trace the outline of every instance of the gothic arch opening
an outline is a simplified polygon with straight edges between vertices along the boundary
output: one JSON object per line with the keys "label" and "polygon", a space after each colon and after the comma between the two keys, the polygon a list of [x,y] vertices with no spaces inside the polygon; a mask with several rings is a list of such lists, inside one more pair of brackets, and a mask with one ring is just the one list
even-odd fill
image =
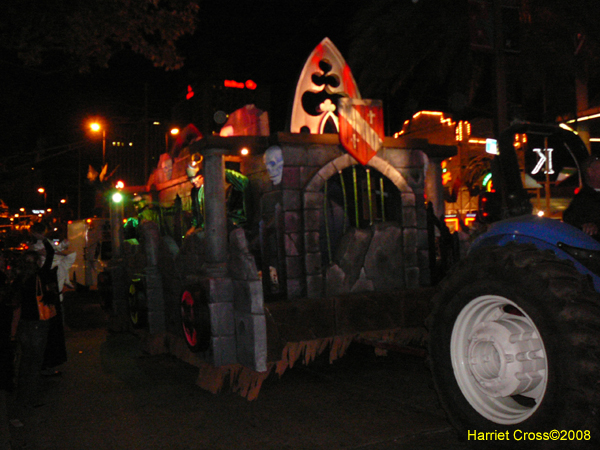
{"label": "gothic arch opening", "polygon": [[331,176],[323,185],[323,211],[320,229],[320,246],[324,265],[332,264],[342,238],[351,228],[360,229],[369,229],[375,225],[387,222],[393,222],[402,228],[402,197],[400,192],[391,180],[372,167],[359,165],[352,165]]}
{"label": "gothic arch opening", "polygon": [[[360,165],[348,155],[344,155],[324,166],[305,188],[306,195],[317,200],[319,209],[318,254],[306,254],[308,296],[335,295],[350,292],[393,289],[406,287],[405,269],[416,264],[416,244],[414,240],[406,241],[406,230],[411,229],[416,230],[415,195],[411,187],[399,171],[383,158],[375,157],[365,166]],[[319,260],[319,271],[315,270],[315,262]],[[315,276],[322,280],[317,284]]]}

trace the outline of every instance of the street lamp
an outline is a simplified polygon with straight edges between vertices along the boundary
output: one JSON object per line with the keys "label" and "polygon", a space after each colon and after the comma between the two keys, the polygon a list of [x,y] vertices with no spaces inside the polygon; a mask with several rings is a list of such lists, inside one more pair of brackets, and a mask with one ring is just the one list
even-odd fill
{"label": "street lamp", "polygon": [[106,129],[99,123],[97,122],[93,122],[90,124],[90,128],[93,132],[97,132],[102,131],[102,165],[103,167],[105,163],[106,143]]}
{"label": "street lamp", "polygon": [[45,189],[46,188],[41,187],[37,189],[38,193],[43,194],[44,198],[44,207],[46,207],[47,201],[47,193]]}
{"label": "street lamp", "polygon": [[180,132],[179,128],[175,127],[172,128],[168,131],[170,132],[165,133],[165,139],[166,149],[166,153],[169,153],[169,133],[172,137],[176,137],[179,133]]}

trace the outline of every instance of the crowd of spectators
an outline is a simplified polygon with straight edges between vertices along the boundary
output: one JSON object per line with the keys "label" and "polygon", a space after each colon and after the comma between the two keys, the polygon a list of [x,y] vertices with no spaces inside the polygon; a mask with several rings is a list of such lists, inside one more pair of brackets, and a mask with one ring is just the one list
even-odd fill
{"label": "crowd of spectators", "polygon": [[46,228],[40,221],[29,228],[29,242],[20,249],[3,249],[0,254],[0,450],[10,450],[10,427],[24,427],[32,409],[44,403],[40,388],[40,382],[43,375],[55,376],[61,373],[54,368],[67,361],[61,300],[61,292],[65,284],[68,265],[72,264],[74,255],[57,252],[54,243],[47,238]]}

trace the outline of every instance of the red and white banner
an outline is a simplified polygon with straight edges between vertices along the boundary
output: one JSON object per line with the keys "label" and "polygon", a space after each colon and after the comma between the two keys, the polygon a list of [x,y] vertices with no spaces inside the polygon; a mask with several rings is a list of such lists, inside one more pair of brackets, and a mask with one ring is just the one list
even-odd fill
{"label": "red and white banner", "polygon": [[338,104],[339,132],[341,145],[360,163],[365,166],[370,160],[381,148],[383,144],[384,134],[383,109],[381,100],[362,100],[350,98],[340,98]]}

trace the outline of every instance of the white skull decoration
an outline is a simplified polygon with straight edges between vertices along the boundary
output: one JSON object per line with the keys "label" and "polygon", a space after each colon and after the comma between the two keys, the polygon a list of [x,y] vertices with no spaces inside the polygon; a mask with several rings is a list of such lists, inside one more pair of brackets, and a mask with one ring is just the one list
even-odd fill
{"label": "white skull decoration", "polygon": [[266,168],[270,178],[274,185],[276,185],[280,183],[282,179],[283,169],[284,163],[282,151],[279,146],[270,146],[265,152],[263,157]]}

